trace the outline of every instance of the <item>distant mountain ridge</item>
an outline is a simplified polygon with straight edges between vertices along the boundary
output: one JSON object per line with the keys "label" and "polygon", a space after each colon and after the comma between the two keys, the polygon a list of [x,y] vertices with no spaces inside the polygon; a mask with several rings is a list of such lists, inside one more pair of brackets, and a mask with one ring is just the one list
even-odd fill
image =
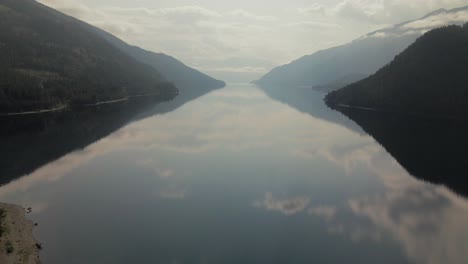
{"label": "distant mountain ridge", "polygon": [[145,50],[136,46],[130,45],[113,35],[101,29],[86,24],[87,27],[96,32],[114,46],[138,61],[151,66],[159,72],[169,81],[175,84],[176,87],[182,92],[193,93],[194,91],[189,90],[206,89],[215,89],[224,87],[226,85],[223,81],[215,79],[197,70],[187,66],[183,63],[171,56],[161,53],[157,53]]}
{"label": "distant mountain ridge", "polygon": [[348,107],[368,108],[374,110],[445,117],[459,117],[468,118],[468,22],[463,26],[454,25],[436,29],[425,34],[398,56],[389,64],[381,69],[376,73],[365,79],[328,94],[326,98],[327,103],[332,107],[340,108],[341,106]]}
{"label": "distant mountain ridge", "polygon": [[127,55],[140,62],[148,65],[152,67],[157,71],[168,81],[172,83],[180,90],[184,90],[188,87],[195,89],[204,88],[210,89],[217,88],[221,88],[226,85],[223,81],[215,79],[197,70],[190,67],[173,57],[163,53],[158,53],[146,50],[129,44],[112,34],[100,28],[91,25],[85,22],[81,21],[52,9],[51,11],[64,18],[65,19],[69,19],[80,24],[83,29],[95,33]]}
{"label": "distant mountain ridge", "polygon": [[327,86],[329,91],[339,88],[335,84],[347,80],[343,85],[357,81],[359,76],[369,76],[388,63],[398,54],[410,45],[420,36],[431,29],[450,24],[455,24],[460,25],[468,21],[468,6],[449,10],[441,9],[433,12],[419,19],[398,24],[392,27],[372,32],[362,37],[344,45],[324,50],[319,51],[311,55],[305,56],[286,65],[280,66],[274,69],[258,80],[254,82],[261,86],[272,86],[270,85],[283,86],[286,88],[292,88],[300,86],[316,87],[320,90],[324,90]]}

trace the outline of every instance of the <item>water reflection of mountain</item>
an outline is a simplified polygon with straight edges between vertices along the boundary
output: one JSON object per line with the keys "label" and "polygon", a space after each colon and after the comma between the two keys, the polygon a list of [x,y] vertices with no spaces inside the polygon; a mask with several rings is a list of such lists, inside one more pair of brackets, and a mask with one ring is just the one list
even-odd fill
{"label": "water reflection of mountain", "polygon": [[435,119],[412,116],[405,116],[393,114],[343,108],[338,109],[359,125],[378,142],[411,174],[419,179],[437,184],[442,184],[462,195],[468,196],[468,183],[466,161],[468,146],[468,122],[461,120]]}
{"label": "water reflection of mountain", "polygon": [[314,90],[310,87],[299,87],[291,88],[268,86],[262,86],[261,89],[272,99],[288,105],[302,112],[309,114],[314,117],[330,122],[338,124],[358,133],[363,133],[362,129],[353,122],[338,112],[332,110],[326,106],[323,99],[326,94]]}
{"label": "water reflection of mountain", "polygon": [[4,184],[24,175],[32,172],[40,167],[73,151],[81,149],[105,137],[131,122],[143,119],[153,115],[171,112],[188,102],[197,98],[211,91],[213,89],[194,89],[182,93],[174,99],[156,104],[154,98],[140,99],[123,103],[84,108],[77,110],[39,115],[8,117],[0,117],[0,184]]}

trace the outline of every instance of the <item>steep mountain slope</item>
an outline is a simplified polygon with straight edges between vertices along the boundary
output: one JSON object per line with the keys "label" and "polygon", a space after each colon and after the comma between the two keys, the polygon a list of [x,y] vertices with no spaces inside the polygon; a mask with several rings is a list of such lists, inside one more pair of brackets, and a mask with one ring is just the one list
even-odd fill
{"label": "steep mountain slope", "polygon": [[89,27],[96,32],[110,43],[128,55],[141,62],[149,65],[155,68],[156,70],[164,75],[168,81],[174,83],[181,93],[195,93],[199,90],[222,88],[226,85],[223,81],[217,80],[199,71],[189,67],[172,57],[162,53],[156,53],[139,48],[128,44],[111,34],[95,27]]}
{"label": "steep mountain slope", "polygon": [[97,34],[83,29],[82,22],[62,14],[32,0],[0,0],[0,112],[14,112],[56,107],[57,105],[90,103],[121,98],[128,96],[150,93],[155,94],[176,93],[176,88],[165,80],[155,69],[132,58],[111,45]]}
{"label": "steep mountain slope", "polygon": [[463,26],[450,26],[432,30],[421,37],[407,49],[399,55],[389,64],[368,78],[331,93],[326,98],[327,103],[333,107],[340,106],[347,106],[365,108],[370,108],[387,111],[431,115],[468,117],[468,23]]}
{"label": "steep mountain slope", "polygon": [[431,13],[420,19],[399,24],[389,28],[373,32],[342,46],[320,51],[312,55],[305,56],[286,65],[275,68],[260,79],[256,83],[262,86],[266,86],[277,85],[287,87],[295,87],[299,86],[316,87],[321,90],[327,89],[329,91],[342,87],[337,87],[336,83],[344,85],[360,80],[358,78],[362,76],[369,76],[388,63],[398,54],[410,45],[421,35],[431,29],[450,24],[462,24],[468,21],[468,7],[464,7],[448,11],[442,9]]}

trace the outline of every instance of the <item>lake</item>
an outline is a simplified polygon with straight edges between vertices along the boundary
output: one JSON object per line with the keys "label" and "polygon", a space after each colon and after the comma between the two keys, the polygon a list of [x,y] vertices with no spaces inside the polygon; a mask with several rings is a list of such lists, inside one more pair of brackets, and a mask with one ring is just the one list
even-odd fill
{"label": "lake", "polygon": [[297,104],[285,97],[280,98],[248,84],[230,84],[224,89],[214,91],[172,110],[146,116],[103,136],[95,137],[97,141],[41,164],[38,168],[0,187],[0,201],[32,207],[31,219],[39,224],[34,234],[43,245],[42,262],[47,264],[164,263],[234,263],[465,263],[468,258],[468,200],[450,188],[414,177],[377,141],[345,116],[326,107],[322,102],[322,94],[310,91],[306,100],[311,104]]}

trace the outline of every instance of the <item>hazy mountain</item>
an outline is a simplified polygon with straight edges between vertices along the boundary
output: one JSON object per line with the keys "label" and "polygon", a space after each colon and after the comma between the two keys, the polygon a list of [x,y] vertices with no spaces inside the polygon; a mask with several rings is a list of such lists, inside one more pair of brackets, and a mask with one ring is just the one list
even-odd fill
{"label": "hazy mountain", "polygon": [[305,86],[310,87],[317,87],[322,90],[327,89],[333,90],[334,89],[341,88],[335,84],[344,85],[357,81],[356,76],[369,76],[388,63],[398,54],[410,45],[421,35],[431,29],[445,25],[452,24],[462,24],[468,21],[468,7],[464,7],[447,11],[443,9],[431,13],[420,19],[399,24],[392,27],[376,31],[368,34],[358,39],[344,45],[325,50],[319,51],[314,54],[303,57],[286,65],[281,66],[274,69],[259,80],[255,82],[262,86],[275,85],[289,87]]}
{"label": "hazy mountain", "polygon": [[134,59],[113,46],[96,33],[85,29],[82,22],[47,7],[32,0],[0,0],[0,112],[10,112],[23,111],[54,107],[58,105],[79,103],[79,104],[123,98],[127,96],[146,94],[175,94],[178,90],[171,84],[167,83],[166,79],[155,69]]}
{"label": "hazy mountain", "polygon": [[319,85],[312,87],[313,90],[325,93],[327,93],[331,91],[337,90],[349,84],[363,79],[369,76],[360,74],[355,74],[353,75],[349,75],[340,79],[334,81],[324,85]]}
{"label": "hazy mountain", "polygon": [[368,78],[331,93],[326,97],[326,101],[332,106],[349,106],[379,109],[379,110],[429,115],[452,116],[468,116],[468,23],[463,26],[449,26],[433,30],[425,34],[389,64]]}
{"label": "hazy mountain", "polygon": [[167,80],[175,84],[181,93],[188,92],[196,92],[197,89],[212,89],[221,88],[226,85],[223,81],[217,80],[199,71],[189,67],[172,57],[162,53],[156,53],[139,48],[128,44],[111,34],[98,28],[90,26],[90,28],[96,32],[113,45],[140,62],[150,65],[165,76]]}

